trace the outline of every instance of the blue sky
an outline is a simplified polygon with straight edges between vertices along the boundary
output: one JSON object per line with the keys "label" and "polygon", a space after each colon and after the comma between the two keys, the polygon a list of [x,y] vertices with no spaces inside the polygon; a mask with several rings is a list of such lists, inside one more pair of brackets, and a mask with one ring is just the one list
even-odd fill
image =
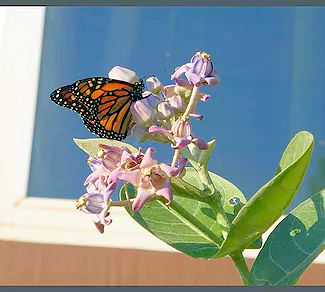
{"label": "blue sky", "polygon": [[[54,89],[86,77],[106,76],[110,68],[116,65],[127,67],[137,72],[139,77],[155,74],[164,84],[171,84],[170,77],[176,67],[187,62],[196,51],[201,50],[209,53],[221,78],[221,84],[216,87],[203,89],[213,96],[208,102],[200,104],[198,110],[206,116],[202,121],[193,121],[194,133],[208,141],[215,138],[217,142],[210,169],[234,183],[248,198],[273,176],[285,147],[295,133],[301,130],[309,130],[314,134],[316,143],[311,165],[294,204],[300,202],[313,191],[324,187],[325,133],[324,115],[325,101],[325,60],[323,54],[325,50],[325,9],[321,7],[47,7],[44,38],[29,188],[29,195],[75,199],[84,193],[83,181],[90,171],[86,162],[87,156],[73,143],[72,138],[84,138],[95,137],[83,125],[79,115],[54,105],[48,97]],[[168,146],[146,143],[144,147],[152,145],[158,149],[156,158],[169,162],[172,151]],[[126,142],[143,146],[133,138],[127,138]]]}

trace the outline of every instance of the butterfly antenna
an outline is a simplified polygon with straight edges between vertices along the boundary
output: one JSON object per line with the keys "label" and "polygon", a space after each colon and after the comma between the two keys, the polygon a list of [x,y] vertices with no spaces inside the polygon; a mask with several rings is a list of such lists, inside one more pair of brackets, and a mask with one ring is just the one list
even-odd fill
{"label": "butterfly antenna", "polygon": [[146,75],[148,76],[144,76],[139,79],[142,80],[152,77],[157,77],[154,75]]}

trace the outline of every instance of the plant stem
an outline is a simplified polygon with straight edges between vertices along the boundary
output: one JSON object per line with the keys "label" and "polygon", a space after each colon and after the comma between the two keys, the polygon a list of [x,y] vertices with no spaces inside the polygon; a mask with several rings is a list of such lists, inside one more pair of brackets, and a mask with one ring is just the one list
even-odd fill
{"label": "plant stem", "polygon": [[199,86],[194,85],[193,88],[191,95],[190,100],[184,113],[182,116],[183,121],[184,120],[187,120],[188,117],[190,113],[191,113],[195,106],[198,100],[197,98],[199,91]]}
{"label": "plant stem", "polygon": [[[185,121],[188,119],[190,113],[191,113],[195,106],[198,100],[197,99],[198,94],[199,90],[199,86],[195,86],[194,84],[193,89],[191,95],[190,100],[184,113],[181,118],[184,122]],[[174,154],[171,166],[176,166],[176,164],[181,154],[179,149],[176,149]]]}
{"label": "plant stem", "polygon": [[115,201],[112,201],[111,204],[111,206],[131,206],[134,199],[130,199],[132,200]]}
{"label": "plant stem", "polygon": [[176,164],[179,158],[181,153],[180,154],[180,149],[176,149],[174,153],[174,154],[171,166],[174,166],[172,167],[176,166]]}
{"label": "plant stem", "polygon": [[244,257],[241,252],[237,252],[239,253],[232,254],[231,257],[235,264],[237,270],[244,285],[245,286],[253,286],[254,284],[250,273]]}

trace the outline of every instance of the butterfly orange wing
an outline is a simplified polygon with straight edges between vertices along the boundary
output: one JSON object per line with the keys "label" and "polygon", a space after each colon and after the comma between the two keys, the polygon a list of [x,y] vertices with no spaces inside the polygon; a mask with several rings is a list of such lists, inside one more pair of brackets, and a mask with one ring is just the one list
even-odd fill
{"label": "butterfly orange wing", "polygon": [[58,105],[66,107],[79,113],[82,118],[85,125],[89,130],[99,136],[104,138],[120,140],[124,139],[127,135],[130,123],[132,119],[130,109],[133,101],[137,99],[142,99],[142,91],[134,85],[126,82],[100,77],[94,77],[80,80],[71,85],[59,88],[51,94],[51,99]]}

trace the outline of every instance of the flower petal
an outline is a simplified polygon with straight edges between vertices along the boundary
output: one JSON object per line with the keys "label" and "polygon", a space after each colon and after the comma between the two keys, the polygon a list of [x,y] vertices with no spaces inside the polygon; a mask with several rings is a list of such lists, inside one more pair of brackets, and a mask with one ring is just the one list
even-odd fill
{"label": "flower petal", "polygon": [[165,86],[163,92],[166,98],[169,98],[175,95],[174,88],[175,90],[175,85],[167,85],[169,86]]}
{"label": "flower petal", "polygon": [[184,75],[184,73],[189,71],[192,67],[192,64],[190,63],[186,63],[188,64],[183,65],[176,69],[176,71],[171,76],[171,80],[178,80],[183,73]]}
{"label": "flower petal", "polygon": [[154,94],[160,94],[163,89],[164,88],[162,83],[160,81],[156,76],[152,76],[146,80],[146,86],[148,90]]}
{"label": "flower petal", "polygon": [[107,181],[107,184],[111,184],[112,182],[116,182],[117,184],[118,180],[118,173],[120,172],[121,168],[122,167],[120,167],[116,168],[114,171],[113,170],[110,174]]}
{"label": "flower petal", "polygon": [[140,184],[141,178],[141,171],[138,169],[131,171],[124,170],[120,170],[118,174],[118,178],[121,180],[125,182],[128,182],[135,186],[137,186]]}
{"label": "flower petal", "polygon": [[99,159],[95,157],[89,157],[88,162],[89,167],[90,167],[93,172],[99,168],[101,165],[102,167],[102,164],[100,160],[101,159]]}
{"label": "flower petal", "polygon": [[185,110],[185,105],[183,100],[181,96],[179,95],[174,95],[170,97],[169,96],[168,100],[171,106],[177,110]]}
{"label": "flower petal", "polygon": [[172,145],[170,146],[174,149],[181,149],[185,147],[186,146],[191,143],[191,140],[187,138],[174,137],[174,139],[176,143],[176,146]]}
{"label": "flower petal", "polygon": [[99,172],[95,171],[96,172],[91,173],[86,179],[84,182],[84,185],[88,185],[87,184],[95,182],[99,177]]}
{"label": "flower petal", "polygon": [[212,95],[206,94],[200,94],[200,100],[204,102],[206,102],[211,96]]}
{"label": "flower petal", "polygon": [[201,120],[205,117],[201,114],[193,113],[190,113],[189,116],[194,118],[198,120]]}
{"label": "flower petal", "polygon": [[163,102],[162,102],[159,104],[157,109],[158,111],[159,118],[163,119],[167,119],[171,117],[174,113],[174,110],[170,103],[167,101]]}
{"label": "flower petal", "polygon": [[104,158],[103,157],[102,162],[103,166],[109,171],[112,172],[115,168],[116,170],[117,164],[117,162],[110,157],[108,156]]}
{"label": "flower petal", "polygon": [[104,226],[101,222],[97,221],[94,221],[94,224],[98,231],[102,234],[104,233]]}
{"label": "flower petal", "polygon": [[172,201],[173,197],[171,187],[169,182],[167,180],[166,182],[158,191],[157,189],[156,195],[161,196],[168,200],[169,204]]}
{"label": "flower petal", "polygon": [[185,75],[190,83],[197,86],[201,83],[203,79],[198,75],[194,73],[190,72],[186,72]]}
{"label": "flower petal", "polygon": [[110,199],[111,200],[112,195],[115,190],[117,186],[117,181],[112,181],[107,187],[104,191],[103,194],[104,202],[107,207],[107,203]]}
{"label": "flower petal", "polygon": [[179,161],[178,169],[178,173],[177,176],[179,176],[183,171],[187,163],[187,159],[183,156],[182,155]]}
{"label": "flower petal", "polygon": [[120,147],[114,146],[103,144],[98,144],[99,147],[106,151],[107,151],[111,152],[109,151],[117,152],[122,154],[122,151]]}
{"label": "flower petal", "polygon": [[142,208],[144,204],[152,199],[154,194],[151,190],[144,188],[139,187],[138,190],[137,195],[135,199],[132,204],[132,209],[135,213],[136,212]]}
{"label": "flower petal", "polygon": [[172,137],[172,136],[169,131],[165,129],[158,126],[151,126],[151,128],[150,126],[148,130],[150,134],[151,133],[154,133],[161,134],[167,137]]}
{"label": "flower petal", "polygon": [[140,165],[140,168],[144,168],[151,167],[157,164],[157,161],[153,159],[152,153],[156,152],[155,151],[155,149],[150,147],[151,148],[148,148],[143,157],[142,161]]}
{"label": "flower petal", "polygon": [[141,126],[137,124],[133,124],[135,125],[131,128],[131,132],[130,134],[135,136],[140,142],[144,142],[148,137],[148,128],[145,126]]}
{"label": "flower petal", "polygon": [[192,140],[192,142],[198,146],[200,150],[204,150],[208,149],[208,144],[201,138],[197,137]]}
{"label": "flower petal", "polygon": [[168,177],[173,177],[178,175],[179,171],[178,167],[174,167],[169,165],[165,163],[162,163],[159,165],[162,170],[166,173]]}
{"label": "flower petal", "polygon": [[125,81],[131,83],[135,83],[138,79],[138,78],[135,72],[129,69],[119,66],[115,66],[109,71],[108,76],[111,79],[113,79]]}
{"label": "flower petal", "polygon": [[132,154],[125,151],[124,151],[121,157],[121,162],[120,162],[122,166],[125,163],[132,162],[136,163],[136,158]]}

